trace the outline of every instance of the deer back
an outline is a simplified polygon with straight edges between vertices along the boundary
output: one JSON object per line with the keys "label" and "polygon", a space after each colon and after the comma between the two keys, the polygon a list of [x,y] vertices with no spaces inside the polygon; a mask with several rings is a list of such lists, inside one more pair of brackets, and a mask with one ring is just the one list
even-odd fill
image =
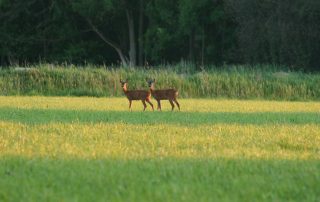
{"label": "deer back", "polygon": [[132,91],[128,91],[127,90],[126,95],[129,100],[143,100],[150,99],[151,95],[151,92],[150,91],[142,90],[130,90]]}
{"label": "deer back", "polygon": [[152,91],[152,95],[155,99],[160,100],[169,99],[173,99],[177,97],[178,93],[178,91],[174,89],[163,89],[159,90],[154,90]]}

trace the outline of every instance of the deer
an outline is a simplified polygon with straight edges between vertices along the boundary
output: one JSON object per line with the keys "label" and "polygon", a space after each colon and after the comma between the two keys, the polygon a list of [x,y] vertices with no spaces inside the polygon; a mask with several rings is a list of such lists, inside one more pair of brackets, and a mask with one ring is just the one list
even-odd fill
{"label": "deer", "polygon": [[143,104],[144,108],[143,111],[145,111],[146,107],[147,107],[146,102],[148,102],[152,108],[153,112],[154,110],[154,109],[153,105],[150,100],[151,98],[151,92],[146,90],[128,90],[127,88],[128,80],[123,81],[120,79],[121,86],[123,90],[124,94],[125,94],[129,101],[129,110],[131,111],[132,100],[141,100]]}
{"label": "deer", "polygon": [[173,111],[175,106],[174,103],[176,104],[180,112],[180,105],[177,100],[178,92],[176,89],[167,89],[155,90],[154,87],[155,83],[155,79],[151,80],[146,79],[151,93],[154,98],[157,101],[158,105],[157,109],[161,111],[161,105],[160,100],[169,100],[170,103],[172,107],[172,110],[170,111]]}

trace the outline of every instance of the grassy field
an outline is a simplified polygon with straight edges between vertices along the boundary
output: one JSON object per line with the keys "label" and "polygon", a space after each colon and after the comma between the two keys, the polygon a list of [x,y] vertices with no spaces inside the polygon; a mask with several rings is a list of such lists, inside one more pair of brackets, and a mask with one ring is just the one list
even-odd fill
{"label": "grassy field", "polygon": [[133,112],[128,112],[128,102],[126,98],[54,97],[32,97],[0,96],[0,201],[214,201],[320,201],[320,102],[253,101],[198,99],[180,99],[181,111],[170,112],[169,102],[163,102],[163,112],[148,110],[142,113],[142,102],[133,102]]}

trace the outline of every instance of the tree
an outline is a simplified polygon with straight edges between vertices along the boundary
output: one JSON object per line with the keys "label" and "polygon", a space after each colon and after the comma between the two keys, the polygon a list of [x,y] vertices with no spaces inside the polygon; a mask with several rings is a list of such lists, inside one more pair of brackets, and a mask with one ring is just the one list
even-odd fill
{"label": "tree", "polygon": [[41,61],[58,63],[67,62],[78,64],[82,64],[87,62],[97,64],[107,64],[142,65],[146,62],[153,65],[177,63],[181,61],[188,61],[197,65],[214,64],[218,65],[226,63],[256,64],[267,63],[285,65],[295,69],[319,69],[320,59],[318,55],[320,51],[320,0],[284,0],[280,1],[272,0],[257,1],[253,0],[159,0],[33,0],[26,1],[14,0],[0,0],[0,65],[15,65],[35,63]]}
{"label": "tree", "polygon": [[317,55],[320,50],[320,2],[317,0],[311,0],[307,1],[301,0],[286,0],[278,1],[270,0],[266,1],[246,0],[228,0],[228,4],[233,11],[235,20],[237,21],[237,34],[240,52],[243,56],[243,62],[252,64],[263,63],[282,64],[297,69],[307,69],[311,67],[315,68],[319,66],[320,60]]}
{"label": "tree", "polygon": [[[135,20],[139,12],[140,18],[139,22],[141,27],[139,30],[139,43],[143,43],[141,37],[143,30],[142,24],[143,22],[143,13],[144,1],[140,0],[140,5],[136,5],[135,1],[127,0],[122,0],[118,1],[114,0],[93,0],[89,1],[85,0],[79,0],[77,1],[70,1],[75,12],[82,16],[91,28],[103,41],[115,50],[118,54],[122,64],[134,66],[137,64],[137,39],[135,31],[136,29]],[[139,44],[140,49],[143,48]],[[140,50],[141,54],[142,50]]]}
{"label": "tree", "polygon": [[145,57],[148,58],[148,62],[154,63],[162,63],[171,62],[179,60],[182,53],[185,49],[184,44],[184,40],[181,39],[178,32],[178,2],[170,0],[163,0],[159,1],[155,0],[150,0],[146,6],[146,13],[148,24],[148,28],[145,34]]}

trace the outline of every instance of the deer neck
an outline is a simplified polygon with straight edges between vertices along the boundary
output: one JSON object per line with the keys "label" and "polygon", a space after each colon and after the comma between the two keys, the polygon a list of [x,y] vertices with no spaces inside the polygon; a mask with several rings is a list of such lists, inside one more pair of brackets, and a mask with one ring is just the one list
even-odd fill
{"label": "deer neck", "polygon": [[152,92],[154,91],[154,87],[152,85],[150,88],[151,93]]}
{"label": "deer neck", "polygon": [[126,95],[128,91],[126,86],[123,87],[123,91]]}

